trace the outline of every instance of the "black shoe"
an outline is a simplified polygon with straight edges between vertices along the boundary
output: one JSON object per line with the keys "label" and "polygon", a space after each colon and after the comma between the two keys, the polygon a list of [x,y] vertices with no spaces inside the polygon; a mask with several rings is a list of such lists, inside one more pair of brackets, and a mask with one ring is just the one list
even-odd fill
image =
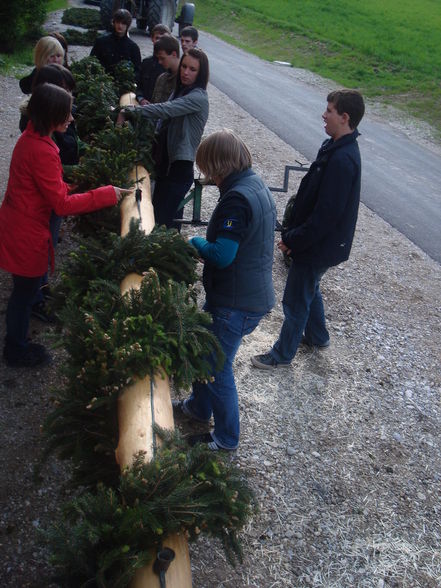
{"label": "black shoe", "polygon": [[55,317],[47,309],[45,301],[42,301],[37,303],[32,306],[31,316],[43,322],[48,323],[55,323]]}
{"label": "black shoe", "polygon": [[329,338],[328,341],[322,344],[315,344],[308,341],[304,335],[301,340],[301,344],[302,344],[311,348],[315,348],[322,349],[326,348],[330,346],[330,342]]}
{"label": "black shoe", "polygon": [[9,354],[7,348],[4,349],[3,354],[4,359],[7,365],[11,367],[30,367],[43,366],[48,364],[51,362],[51,358],[44,346],[36,343],[29,343],[24,352],[20,356]]}
{"label": "black shoe", "polygon": [[209,424],[210,420],[201,419],[194,415],[185,404],[185,400],[172,400],[172,405],[174,416],[183,419],[189,419],[199,422],[197,423]]}
{"label": "black shoe", "polygon": [[291,363],[290,362],[286,363],[277,362],[270,352],[269,353],[253,356],[251,359],[252,364],[259,369],[268,370],[268,371],[273,370],[278,367],[290,367]]}
{"label": "black shoe", "polygon": [[205,434],[200,434],[188,436],[187,440],[190,446],[194,446],[197,444],[203,444],[207,446],[207,448],[213,451],[225,450],[226,451],[235,451],[233,450],[229,450],[222,447],[217,444],[213,439],[210,433],[203,433]]}

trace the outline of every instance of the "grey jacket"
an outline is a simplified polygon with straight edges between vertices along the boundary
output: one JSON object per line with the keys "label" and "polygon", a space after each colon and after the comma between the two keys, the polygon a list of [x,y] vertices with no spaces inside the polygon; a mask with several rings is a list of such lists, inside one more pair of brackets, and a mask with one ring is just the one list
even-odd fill
{"label": "grey jacket", "polygon": [[195,88],[186,95],[167,102],[146,105],[139,108],[145,117],[153,119],[170,120],[167,135],[167,143],[169,163],[180,160],[194,161],[196,152],[199,145],[208,116],[209,108],[207,91],[200,88]]}

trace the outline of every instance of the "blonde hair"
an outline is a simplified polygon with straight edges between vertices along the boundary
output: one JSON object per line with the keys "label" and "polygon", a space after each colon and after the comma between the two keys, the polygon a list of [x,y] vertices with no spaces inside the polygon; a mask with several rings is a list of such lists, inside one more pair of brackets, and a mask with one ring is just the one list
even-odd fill
{"label": "blonde hair", "polygon": [[196,163],[204,175],[210,180],[216,178],[222,180],[232,173],[243,171],[250,168],[252,164],[252,158],[248,148],[239,136],[229,129],[223,129],[211,134],[202,141],[196,153]]}
{"label": "blonde hair", "polygon": [[48,64],[49,57],[54,54],[61,55],[64,59],[65,52],[61,44],[58,40],[53,37],[49,36],[41,37],[37,43],[34,49],[34,62],[37,69],[39,69]]}

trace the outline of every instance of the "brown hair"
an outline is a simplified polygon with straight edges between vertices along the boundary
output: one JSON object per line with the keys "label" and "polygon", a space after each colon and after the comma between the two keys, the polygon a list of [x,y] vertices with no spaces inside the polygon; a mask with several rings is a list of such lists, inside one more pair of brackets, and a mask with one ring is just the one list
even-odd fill
{"label": "brown hair", "polygon": [[195,27],[191,26],[186,26],[181,30],[180,37],[190,37],[194,43],[198,41],[198,31]]}
{"label": "brown hair", "polygon": [[199,71],[195,82],[193,87],[199,87],[205,90],[207,86],[209,78],[209,65],[208,58],[204,52],[200,49],[196,48],[191,48],[187,53],[182,55],[179,65],[179,74],[176,81],[176,85],[175,96],[177,96],[181,91],[183,87],[180,76],[180,72],[182,61],[187,57],[191,57],[199,61]]}
{"label": "brown hair", "polygon": [[64,66],[54,63],[45,66],[38,70],[37,71],[32,86],[32,90],[34,90],[36,86],[46,83],[50,83],[63,88],[71,92],[73,92],[75,88],[75,81],[70,71]]}
{"label": "brown hair", "polygon": [[252,164],[252,158],[249,149],[239,136],[229,129],[222,129],[211,134],[204,139],[199,146],[196,155],[196,163],[208,180],[212,180],[216,178],[222,180],[232,173],[243,171],[250,168]]}
{"label": "brown hair", "polygon": [[156,34],[158,33],[162,35],[167,34],[171,34],[170,28],[167,25],[160,23],[153,27],[151,34],[152,37]]}
{"label": "brown hair", "polygon": [[121,22],[127,26],[127,28],[129,28],[131,24],[132,20],[132,16],[130,12],[126,9],[120,8],[114,12],[113,17],[112,15],[112,20],[117,22]]}
{"label": "brown hair", "polygon": [[347,113],[349,117],[349,125],[351,129],[355,129],[361,121],[365,111],[364,101],[362,95],[356,90],[343,89],[334,91],[328,94],[327,98],[327,102],[333,104],[339,115]]}
{"label": "brown hair", "polygon": [[156,55],[158,51],[164,50],[170,56],[174,51],[179,59],[180,54],[180,46],[178,41],[175,37],[170,34],[164,34],[155,42],[154,47],[154,51]]}
{"label": "brown hair", "polygon": [[72,96],[64,89],[49,82],[36,86],[28,103],[27,112],[29,118],[32,122],[34,129],[42,136],[47,136],[59,125],[66,121],[71,113],[72,101]]}

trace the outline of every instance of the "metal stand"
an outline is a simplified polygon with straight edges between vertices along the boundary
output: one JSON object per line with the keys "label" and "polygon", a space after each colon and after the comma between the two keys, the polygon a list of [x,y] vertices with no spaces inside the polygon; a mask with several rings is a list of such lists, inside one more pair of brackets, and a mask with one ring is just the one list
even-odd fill
{"label": "metal stand", "polygon": [[[212,183],[201,182],[200,178],[194,178],[194,186],[181,202],[177,210],[181,210],[189,202],[193,199],[193,210],[192,219],[175,219],[175,222],[183,224],[199,226],[207,226],[209,222],[201,220],[202,198],[202,190],[205,185],[216,185]],[[273,192],[288,193],[289,177],[290,171],[299,171],[305,173],[310,169],[306,164],[296,161],[299,164],[295,166],[285,166],[284,175],[283,188],[269,187],[269,190]],[[281,231],[281,226],[278,221],[276,223],[276,231]]]}

